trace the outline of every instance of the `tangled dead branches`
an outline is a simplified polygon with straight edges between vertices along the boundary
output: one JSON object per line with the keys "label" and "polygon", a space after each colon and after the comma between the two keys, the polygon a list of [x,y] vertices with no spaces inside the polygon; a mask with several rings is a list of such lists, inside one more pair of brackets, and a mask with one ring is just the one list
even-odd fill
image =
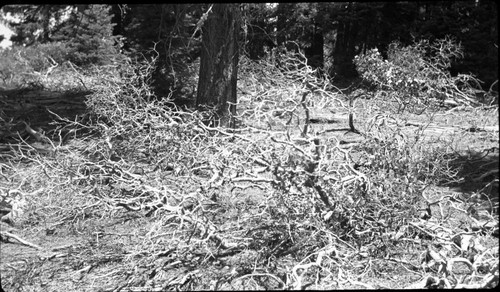
{"label": "tangled dead branches", "polygon": [[[433,270],[438,283],[457,273],[450,267],[469,255],[473,238],[458,235],[452,228],[444,230],[418,218],[419,211],[438,205],[424,194],[425,186],[434,178],[416,175],[430,167],[420,144],[410,144],[406,135],[392,130],[399,122],[373,123],[373,129],[362,137],[368,142],[352,141],[310,122],[314,115],[336,112],[346,117],[354,105],[346,106],[341,94],[325,79],[317,78],[300,53],[279,57],[288,66],[280,67],[270,60],[256,64],[244,59],[242,77],[247,83],[238,104],[239,129],[228,129],[206,126],[202,112],[178,110],[170,101],[153,99],[146,77],[155,64],[145,64],[136,71],[140,74],[124,74],[118,79],[113,68],[96,69],[97,78],[86,86],[93,89],[86,102],[88,113],[75,121],[59,116],[59,128],[73,133],[66,143],[58,143],[57,135],[46,135],[51,155],[26,150],[32,145],[24,139],[12,144],[2,169],[2,188],[11,189],[19,182],[24,194],[32,193],[34,187],[41,186],[40,196],[25,196],[35,204],[24,215],[24,225],[35,224],[38,217],[46,218],[46,233],[63,226],[88,240],[88,245],[73,245],[71,249],[55,247],[49,249],[54,257],[85,256],[76,270],[78,275],[116,261],[121,264],[108,275],[113,289],[144,287],[148,289],[189,289],[203,287],[210,275],[203,273],[218,265],[229,268],[223,273],[215,274],[213,287],[232,288],[239,285],[273,288],[305,288],[321,276],[332,287],[373,287],[356,280],[355,275],[365,275],[390,262],[422,275]],[[485,281],[498,274],[498,267],[485,265],[495,256],[492,250],[475,245],[476,257],[470,273],[449,285],[468,285],[479,277]],[[416,250],[419,244],[430,246],[422,254],[424,260],[400,260],[396,257],[404,250]],[[21,163],[36,174],[27,185],[16,171]],[[433,243],[451,247],[440,259],[435,253]],[[261,79],[263,72],[271,72],[274,77]],[[182,268],[195,266],[187,273]]]}

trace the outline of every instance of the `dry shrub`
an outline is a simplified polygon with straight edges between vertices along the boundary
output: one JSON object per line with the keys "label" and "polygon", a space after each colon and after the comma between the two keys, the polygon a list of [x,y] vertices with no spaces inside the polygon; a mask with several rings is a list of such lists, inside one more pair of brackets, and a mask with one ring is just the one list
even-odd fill
{"label": "dry shrub", "polygon": [[[138,69],[134,80],[115,79],[114,75],[104,70],[94,72],[93,93],[86,102],[91,110],[87,125],[94,134],[93,142],[78,150],[84,156],[78,166],[60,165],[66,172],[73,173],[81,187],[95,189],[98,197],[109,208],[123,207],[123,211],[138,212],[154,218],[142,242],[136,242],[131,255],[127,259],[129,265],[137,265],[145,261],[157,261],[157,252],[173,247],[183,258],[196,249],[215,254],[221,249],[239,254],[244,250],[256,250],[258,265],[267,265],[268,260],[292,255],[298,260],[325,249],[330,250],[336,245],[346,248],[342,243],[335,241],[336,236],[345,237],[351,227],[345,221],[351,205],[345,203],[349,191],[360,185],[369,184],[365,176],[354,170],[350,164],[348,151],[342,148],[336,138],[322,138],[311,132],[309,113],[313,107],[322,108],[343,103],[329,90],[333,88],[326,80],[314,78],[302,55],[282,56],[283,63],[289,64],[273,78],[277,83],[289,85],[270,87],[271,92],[256,95],[240,102],[254,108],[240,111],[241,128],[233,130],[206,126],[203,122],[204,113],[180,111],[167,101],[158,101],[152,97],[147,82],[153,63]],[[246,263],[240,263],[241,268],[236,269],[235,278],[252,272],[245,268]],[[273,267],[272,273],[282,274],[288,271]],[[299,285],[297,279],[280,285]],[[255,198],[244,194],[248,191],[255,194]],[[147,285],[134,281],[129,285]],[[168,234],[168,244],[162,234]],[[243,202],[237,196],[246,196]],[[202,261],[197,264],[205,265],[209,262]]]}
{"label": "dry shrub", "polygon": [[[45,196],[32,197],[27,226],[41,220],[55,226],[65,226],[70,234],[78,234],[88,242],[73,251],[71,262],[80,269],[86,257],[92,269],[103,268],[107,262],[119,262],[105,282],[94,282],[109,290],[137,287],[144,289],[212,289],[216,287],[235,288],[251,285],[256,288],[301,289],[313,284],[319,275],[333,288],[359,284],[372,287],[356,281],[357,275],[376,274],[381,268],[374,264],[360,271],[359,266],[366,266],[373,259],[381,263],[402,252],[416,253],[415,248],[401,238],[412,239],[426,233],[411,224],[416,222],[425,187],[443,175],[455,175],[441,166],[446,157],[438,155],[432,156],[418,138],[414,143],[398,130],[398,120],[388,126],[375,118],[371,129],[363,134],[363,140],[347,146],[343,138],[311,125],[312,112],[342,111],[347,115],[353,108],[346,105],[339,91],[307,65],[301,51],[278,53],[257,64],[243,58],[241,78],[246,81],[238,106],[239,129],[208,127],[204,122],[207,112],[180,110],[167,100],[157,100],[152,93],[149,82],[155,59],[138,65],[122,64],[118,67],[95,67],[91,73],[75,69],[75,77],[94,93],[87,100],[89,113],[77,121],[58,119],[62,127],[82,130],[80,137],[65,144],[51,143],[52,155],[40,155],[24,150],[30,146],[21,140],[5,176],[11,188],[22,179],[15,172],[17,162],[27,162],[40,168],[35,182]],[[21,184],[20,191],[28,195],[36,187]],[[218,273],[217,265],[228,265],[230,270]],[[95,249],[94,256],[89,255],[89,248]],[[182,267],[197,267],[187,272]],[[31,265],[23,271],[28,276]]]}

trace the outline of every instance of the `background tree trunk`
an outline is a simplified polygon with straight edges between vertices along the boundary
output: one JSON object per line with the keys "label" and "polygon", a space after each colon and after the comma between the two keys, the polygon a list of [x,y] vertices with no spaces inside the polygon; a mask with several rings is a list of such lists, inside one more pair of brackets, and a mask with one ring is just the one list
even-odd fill
{"label": "background tree trunk", "polygon": [[236,94],[238,59],[238,29],[239,9],[237,4],[214,4],[202,29],[202,44],[198,85],[196,101],[197,108],[201,109],[212,108],[217,115],[211,122],[216,125],[219,124],[223,126],[234,127],[234,116],[236,112],[236,102],[237,98]]}

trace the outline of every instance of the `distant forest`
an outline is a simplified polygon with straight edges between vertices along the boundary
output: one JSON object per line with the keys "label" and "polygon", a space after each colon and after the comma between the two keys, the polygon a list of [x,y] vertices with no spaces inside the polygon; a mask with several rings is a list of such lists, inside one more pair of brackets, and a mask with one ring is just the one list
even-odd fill
{"label": "distant forest", "polygon": [[[238,21],[239,55],[245,55],[254,60],[259,60],[268,53],[281,47],[294,50],[299,49],[304,51],[310,65],[321,70],[335,82],[351,82],[358,77],[352,60],[355,56],[376,47],[384,56],[390,43],[395,41],[408,45],[423,39],[431,41],[449,36],[462,45],[465,56],[453,63],[450,69],[452,76],[461,73],[474,75],[483,82],[481,86],[486,90],[498,79],[498,40],[497,5],[495,1],[476,0],[472,1],[437,1],[282,3],[243,3],[239,5]],[[163,4],[129,5],[114,4],[110,5],[3,5],[1,19],[17,33],[11,39],[15,46],[43,46],[47,50],[51,50],[56,61],[67,59],[79,65],[105,63],[121,54],[138,57],[159,54],[159,61],[154,75],[155,87],[159,94],[165,94],[173,90],[181,95],[191,65],[201,54],[202,25],[210,4]]]}

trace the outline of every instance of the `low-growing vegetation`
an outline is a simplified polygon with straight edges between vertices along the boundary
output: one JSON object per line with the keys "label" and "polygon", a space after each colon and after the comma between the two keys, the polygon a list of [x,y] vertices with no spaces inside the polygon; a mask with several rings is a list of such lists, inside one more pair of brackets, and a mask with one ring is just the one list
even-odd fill
{"label": "low-growing vegetation", "polygon": [[[6,76],[20,88],[1,91],[0,128],[2,135],[0,154],[0,186],[2,221],[2,286],[9,291],[149,291],[178,290],[440,288],[492,288],[498,283],[498,105],[491,101],[480,103],[471,95],[474,77],[452,76],[444,74],[449,58],[460,52],[448,38],[430,47],[439,48],[437,57],[424,57],[426,42],[407,47],[392,44],[386,61],[375,51],[355,58],[362,77],[378,86],[376,91],[339,89],[310,67],[301,52],[276,51],[257,62],[241,56],[238,89],[236,128],[224,128],[210,123],[210,112],[178,108],[169,98],[157,98],[150,87],[156,59],[135,63],[125,58],[123,62],[81,69],[68,60],[26,80],[14,74]],[[34,93],[31,81],[38,83],[37,92],[52,92],[50,97]],[[13,62],[22,65],[22,52]]]}

